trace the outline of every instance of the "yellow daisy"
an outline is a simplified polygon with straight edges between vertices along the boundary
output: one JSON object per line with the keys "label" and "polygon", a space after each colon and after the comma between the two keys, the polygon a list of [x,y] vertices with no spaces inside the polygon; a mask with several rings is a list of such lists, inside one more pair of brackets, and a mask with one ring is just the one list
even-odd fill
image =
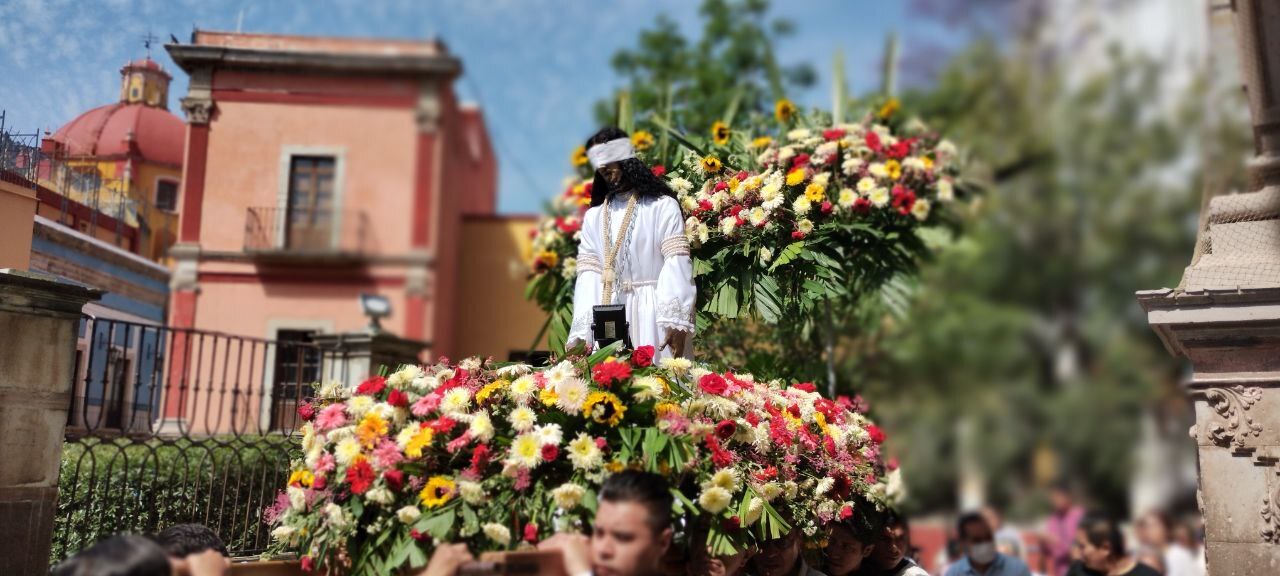
{"label": "yellow daisy", "polygon": [[643,130],[639,130],[631,135],[632,146],[639,151],[647,150],[649,148],[653,146],[655,140],[652,134]]}
{"label": "yellow daisy", "polygon": [[435,476],[430,478],[419,494],[419,498],[423,505],[428,508],[436,508],[443,505],[453,498],[456,493],[456,483],[452,480],[443,476]]}
{"label": "yellow daisy", "polygon": [[578,146],[573,152],[571,159],[573,166],[578,167],[587,164],[589,160],[587,156],[585,146]]}

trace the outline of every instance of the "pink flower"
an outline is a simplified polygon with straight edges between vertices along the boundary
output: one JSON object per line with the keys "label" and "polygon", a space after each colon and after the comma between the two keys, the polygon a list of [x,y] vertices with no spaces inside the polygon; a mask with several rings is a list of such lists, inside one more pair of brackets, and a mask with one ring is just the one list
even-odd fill
{"label": "pink flower", "polygon": [[538,540],[537,536],[538,534],[538,526],[531,522],[525,525],[523,532],[523,539],[530,544],[536,544]]}
{"label": "pink flower", "polygon": [[341,404],[333,404],[323,409],[316,417],[314,423],[315,430],[318,432],[323,432],[344,426],[347,422],[345,411],[345,405]]}
{"label": "pink flower", "polygon": [[333,471],[336,465],[335,458],[332,454],[326,453],[319,458],[316,464],[313,472],[318,475]]}
{"label": "pink flower", "polygon": [[403,454],[396,442],[386,439],[382,439],[374,450],[373,455],[379,467],[384,469],[393,467],[403,460]]}
{"label": "pink flower", "polygon": [[469,444],[472,438],[469,429],[456,438],[450,441],[446,445],[446,449],[451,453],[459,450]]}
{"label": "pink flower", "polygon": [[441,397],[437,391],[422,397],[412,405],[411,412],[416,416],[423,417],[436,410],[439,404]]}

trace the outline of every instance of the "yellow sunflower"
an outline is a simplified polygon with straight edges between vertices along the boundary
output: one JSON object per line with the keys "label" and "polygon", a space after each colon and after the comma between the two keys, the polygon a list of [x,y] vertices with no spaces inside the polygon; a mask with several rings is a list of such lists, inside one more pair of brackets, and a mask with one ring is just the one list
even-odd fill
{"label": "yellow sunflower", "polygon": [[892,116],[900,107],[900,102],[895,98],[891,98],[882,105],[878,112],[878,116],[883,119]]}
{"label": "yellow sunflower", "polygon": [[617,396],[609,392],[597,391],[589,394],[583,406],[583,413],[597,423],[606,424],[610,426],[617,426],[623,418],[626,408]]}
{"label": "yellow sunflower", "polygon": [[723,166],[721,160],[714,156],[706,156],[701,161],[701,168],[704,173],[709,174],[717,174],[722,170]]}
{"label": "yellow sunflower", "polygon": [[425,507],[429,508],[436,508],[443,505],[453,498],[456,493],[456,483],[452,480],[443,476],[435,476],[430,478],[422,490],[419,495],[420,500]]}
{"label": "yellow sunflower", "polygon": [[649,131],[639,130],[631,135],[632,146],[639,151],[643,151],[653,146],[655,141],[654,137]]}
{"label": "yellow sunflower", "polygon": [[763,148],[768,146],[772,142],[772,138],[768,136],[762,136],[754,138],[751,142],[751,148]]}
{"label": "yellow sunflower", "polygon": [[784,123],[789,123],[796,112],[796,108],[794,104],[787,99],[784,98],[779,100],[775,104],[775,116],[777,120]]}
{"label": "yellow sunflower", "polygon": [[572,157],[571,157],[573,166],[578,167],[587,164],[589,160],[587,156],[585,146],[578,146],[573,152]]}
{"label": "yellow sunflower", "polygon": [[714,122],[711,128],[711,133],[715,144],[719,146],[723,146],[727,144],[729,140],[731,132],[730,128],[725,122],[717,120],[719,121]]}

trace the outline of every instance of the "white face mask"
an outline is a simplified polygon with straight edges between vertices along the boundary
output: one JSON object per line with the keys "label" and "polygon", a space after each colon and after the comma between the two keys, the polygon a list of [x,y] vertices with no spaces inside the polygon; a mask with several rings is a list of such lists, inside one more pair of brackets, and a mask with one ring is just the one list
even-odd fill
{"label": "white face mask", "polygon": [[972,563],[980,565],[985,565],[989,564],[995,560],[997,554],[994,542],[984,542],[969,546],[968,555]]}

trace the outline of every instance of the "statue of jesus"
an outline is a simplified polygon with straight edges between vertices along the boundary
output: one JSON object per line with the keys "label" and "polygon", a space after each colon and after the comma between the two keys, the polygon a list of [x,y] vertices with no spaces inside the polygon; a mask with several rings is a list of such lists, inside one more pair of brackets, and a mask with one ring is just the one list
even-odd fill
{"label": "statue of jesus", "polygon": [[568,339],[569,346],[579,341],[593,347],[592,325],[594,305],[624,303],[633,346],[654,345],[656,358],[692,356],[692,335],[694,331],[696,292],[689,249],[681,209],[673,191],[637,157],[627,133],[615,127],[605,127],[586,142],[587,155],[595,171],[591,192],[592,206],[584,216],[577,259],[577,275],[574,299],[574,317]]}

